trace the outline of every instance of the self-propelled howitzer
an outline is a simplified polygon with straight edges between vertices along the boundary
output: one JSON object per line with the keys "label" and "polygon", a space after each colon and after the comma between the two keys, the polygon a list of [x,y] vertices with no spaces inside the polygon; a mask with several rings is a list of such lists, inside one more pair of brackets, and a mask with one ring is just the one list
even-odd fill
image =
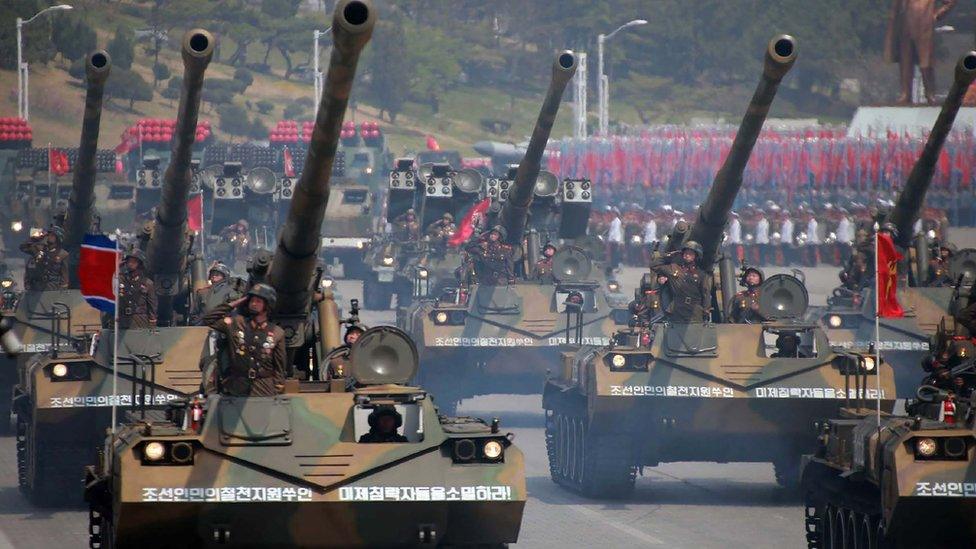
{"label": "self-propelled howitzer", "polygon": [[796,59],[796,52],[793,37],[781,34],[770,41],[765,54],[763,73],[736,134],[730,150],[722,166],[716,175],[708,195],[699,210],[698,216],[691,229],[689,239],[699,242],[703,249],[702,265],[707,271],[713,265],[732,206],[741,186],[745,168],[782,79],[789,71]]}
{"label": "self-propelled howitzer", "polygon": [[552,70],[552,78],[529,143],[524,156],[518,166],[513,187],[500,215],[500,219],[507,232],[507,242],[514,246],[521,246],[522,239],[537,180],[541,167],[541,162],[558,110],[561,99],[566,86],[575,73],[578,61],[571,51],[564,51],[557,55]]}
{"label": "self-propelled howitzer", "polygon": [[187,205],[191,183],[191,163],[205,71],[212,57],[214,46],[213,36],[206,30],[195,29],[187,32],[183,39],[182,52],[184,75],[175,128],[171,145],[171,159],[164,176],[161,198],[154,222],[153,233],[147,248],[148,269],[154,279],[156,290],[159,295],[158,323],[163,326],[170,325],[173,313],[172,304],[174,296],[179,292],[184,271],[187,248],[186,238],[187,216]]}
{"label": "self-propelled howitzer", "polygon": [[69,266],[69,275],[72,286],[77,286],[78,257],[83,236],[90,228],[95,199],[96,168],[95,164],[100,126],[105,83],[111,70],[111,59],[106,51],[97,51],[88,56],[86,63],[86,94],[84,115],[78,153],[78,158],[74,166],[73,180],[65,225],[64,247],[70,253]]}

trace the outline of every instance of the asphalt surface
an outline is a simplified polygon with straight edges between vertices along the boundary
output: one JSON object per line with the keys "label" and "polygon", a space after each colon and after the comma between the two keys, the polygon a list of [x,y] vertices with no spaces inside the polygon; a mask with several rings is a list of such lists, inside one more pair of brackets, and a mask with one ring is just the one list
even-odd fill
{"label": "asphalt surface", "polygon": [[[558,487],[549,479],[540,396],[489,395],[463,402],[460,413],[501,419],[503,431],[515,433],[515,441],[526,455],[529,496],[518,547],[536,548],[595,547],[687,547],[699,549],[718,548],[805,548],[802,505],[776,485],[771,464],[676,463],[643,470],[632,499],[625,501],[588,500]],[[78,509],[50,510],[33,507],[18,493],[14,438],[0,436],[0,548],[64,548],[87,547],[88,512]],[[811,305],[822,305],[837,281],[836,267],[804,269]],[[347,310],[350,298],[362,299],[360,282],[339,281],[338,288]],[[393,324],[392,311],[362,311],[361,318],[368,325]],[[628,292],[637,284],[644,270],[625,267],[617,276]],[[976,230],[959,230],[951,235],[960,248],[976,245]],[[769,268],[768,275],[792,269]]]}

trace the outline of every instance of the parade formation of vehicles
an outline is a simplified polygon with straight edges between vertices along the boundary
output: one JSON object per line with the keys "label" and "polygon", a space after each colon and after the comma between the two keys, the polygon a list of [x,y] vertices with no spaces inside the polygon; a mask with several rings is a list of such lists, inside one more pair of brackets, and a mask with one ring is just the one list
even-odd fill
{"label": "parade formation of vehicles", "polygon": [[[559,52],[532,137],[503,177],[462,168],[454,151],[432,151],[394,162],[384,189],[386,143],[368,127],[360,137],[343,124],[361,53],[372,36],[378,11],[371,0],[338,0],[331,29],[334,42],[315,122],[308,127],[307,147],[291,176],[225,159],[213,169],[193,160],[204,77],[216,39],[205,29],[188,30],[181,44],[185,72],[164,174],[146,173],[151,217],[141,243],[120,256],[152,281],[152,310],[116,311],[115,320],[88,305],[77,276],[83,237],[97,231],[96,180],[102,95],[112,62],[104,51],[88,56],[85,119],[60,231],[68,279],[56,289],[29,287],[19,296],[4,277],[1,330],[24,341],[21,349],[4,339],[0,378],[0,407],[15,414],[19,487],[39,507],[88,502],[90,547],[241,545],[361,547],[406,545],[503,547],[518,540],[528,494],[524,455],[498,421],[454,416],[460,400],[483,394],[542,394],[547,458],[553,483],[588,497],[627,498],[642,468],[675,461],[770,462],[780,484],[804,496],[809,547],[910,547],[964,545],[976,534],[975,399],[959,390],[973,381],[976,338],[952,319],[972,295],[976,252],[957,255],[951,288],[908,287],[909,324],[883,322],[884,329],[927,342],[923,352],[899,357],[867,335],[864,345],[833,346],[837,329],[864,330],[874,309],[854,310],[873,295],[837,295],[818,323],[811,321],[803,275],[776,274],[756,285],[753,322],[738,322],[731,313],[735,291],[733,260],[719,253],[723,234],[746,167],[780,83],[798,57],[794,38],[779,34],[766,45],[763,74],[723,165],[691,224],[679,223],[656,251],[634,302],[622,293],[614,269],[596,258],[587,227],[594,190],[589,180],[559,179],[541,166],[564,89],[578,67],[574,52]],[[218,298],[221,314],[201,321],[199,297],[216,265],[208,273],[189,226],[190,196],[208,188],[213,203],[252,196],[273,197],[241,216],[271,228],[258,249],[247,261],[248,279]],[[976,69],[976,51],[963,56],[941,115],[889,221],[903,236],[895,243],[913,250],[914,279],[920,280],[928,249],[909,240],[935,161]],[[362,327],[356,300],[343,320],[324,260],[363,280],[367,309],[396,308],[396,326]],[[645,317],[640,301],[687,275],[708,292],[695,304],[687,294]],[[923,354],[937,372],[916,388],[903,416],[894,414],[896,391]],[[235,376],[272,387],[268,394],[236,394],[223,384]],[[242,304],[258,295],[274,324],[243,317]],[[281,377],[257,365],[281,350]],[[654,270],[690,250],[690,264]],[[336,173],[341,145],[345,148],[345,177]],[[359,329],[342,345],[341,324]],[[118,316],[145,319],[123,327]],[[246,375],[234,368],[251,359]]]}

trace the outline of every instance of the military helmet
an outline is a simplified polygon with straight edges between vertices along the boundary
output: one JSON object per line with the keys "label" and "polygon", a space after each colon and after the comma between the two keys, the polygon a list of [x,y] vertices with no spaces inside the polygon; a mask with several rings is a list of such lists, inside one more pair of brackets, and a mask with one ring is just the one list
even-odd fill
{"label": "military helmet", "polygon": [[491,228],[490,232],[498,232],[501,240],[505,240],[507,237],[507,232],[504,226],[500,225],[496,225]]}
{"label": "military helmet", "polygon": [[743,265],[741,269],[741,274],[740,279],[742,285],[745,285],[745,279],[749,272],[754,272],[758,274],[760,278],[760,285],[765,279],[765,275],[761,268],[755,266],[749,265]]}
{"label": "military helmet", "polygon": [[543,250],[543,254],[547,249],[552,249],[554,253],[558,250],[556,246],[554,244],[550,243],[546,243],[542,250]]}
{"label": "military helmet", "polygon": [[123,260],[127,260],[131,258],[137,259],[141,264],[145,265],[146,261],[146,257],[144,252],[138,248],[132,248],[129,252],[125,254]]}
{"label": "military helmet", "polygon": [[414,208],[409,208],[405,213],[408,215],[416,215],[416,210],[415,212]]}
{"label": "military helmet", "polygon": [[361,335],[366,332],[366,328],[360,324],[350,324],[346,329],[345,335],[344,333],[343,338],[344,343],[348,344],[348,337],[352,332],[357,332]]}
{"label": "military helmet", "polygon": [[277,297],[275,289],[269,285],[264,283],[258,283],[253,286],[250,289],[247,293],[248,296],[255,296],[264,299],[269,310],[275,307]]}
{"label": "military helmet", "polygon": [[685,242],[681,249],[682,251],[687,250],[691,250],[695,252],[700,258],[703,254],[703,249],[699,242],[692,240],[688,240],[690,241]]}
{"label": "military helmet", "polygon": [[58,226],[53,226],[48,230],[47,234],[54,234],[57,238],[59,242],[63,242],[65,235],[64,230]]}
{"label": "military helmet", "polygon": [[886,222],[881,225],[881,230],[891,233],[893,237],[898,238],[898,232],[897,228],[895,224],[891,222]]}
{"label": "military helmet", "polygon": [[453,215],[451,213],[447,212],[445,212],[442,217],[444,220],[453,222],[454,218]]}
{"label": "military helmet", "polygon": [[231,277],[231,272],[229,268],[224,263],[220,262],[215,262],[208,271],[208,276],[216,272],[222,274],[226,280]]}
{"label": "military helmet", "polygon": [[379,406],[372,412],[370,414],[367,419],[368,423],[371,428],[375,428],[380,418],[384,416],[390,416],[396,418],[396,428],[399,429],[403,423],[402,415],[391,406]]}

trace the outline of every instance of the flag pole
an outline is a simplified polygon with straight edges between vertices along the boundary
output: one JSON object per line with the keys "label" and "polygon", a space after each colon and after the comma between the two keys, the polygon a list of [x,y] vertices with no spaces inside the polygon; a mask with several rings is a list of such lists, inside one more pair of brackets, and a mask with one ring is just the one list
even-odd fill
{"label": "flag pole", "polygon": [[117,360],[118,354],[119,314],[119,256],[119,242],[120,232],[117,228],[115,244],[116,248],[115,269],[115,273],[113,279],[114,307],[113,352],[112,364],[113,368],[112,390],[111,423],[111,433],[115,436],[117,427],[117,407],[119,398],[118,391],[118,364]]}
{"label": "flag pole", "polygon": [[881,274],[879,266],[879,225],[876,221],[874,225],[875,240],[874,244],[875,270],[875,324],[875,363],[877,387],[876,399],[877,425],[880,433],[881,423],[881,377],[880,370],[881,366],[880,357],[880,293],[880,282]]}

